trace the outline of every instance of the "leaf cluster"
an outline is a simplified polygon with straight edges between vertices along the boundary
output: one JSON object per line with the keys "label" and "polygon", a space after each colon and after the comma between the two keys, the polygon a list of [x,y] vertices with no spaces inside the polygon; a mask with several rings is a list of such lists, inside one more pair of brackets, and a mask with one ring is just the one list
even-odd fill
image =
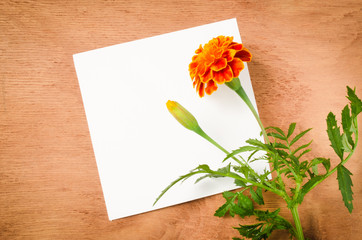
{"label": "leaf cluster", "polygon": [[[271,127],[267,128],[269,137],[275,141],[267,144],[255,139],[250,139],[246,141],[249,145],[240,148],[234,151],[225,158],[227,159],[243,152],[252,151],[252,155],[259,151],[263,151],[265,153],[263,158],[248,159],[248,163],[254,161],[262,159],[267,160],[271,165],[271,173],[275,173],[277,177],[271,180],[264,178],[260,178],[259,173],[251,176],[257,179],[265,186],[270,188],[265,190],[270,190],[284,198],[287,202],[290,208],[296,204],[301,202],[303,196],[299,194],[301,190],[301,185],[304,179],[309,177],[311,179],[322,177],[318,172],[318,166],[321,165],[325,168],[325,172],[328,173],[330,166],[330,160],[323,158],[316,158],[304,161],[303,156],[312,150],[308,147],[311,145],[312,141],[305,144],[298,144],[298,141],[312,129],[305,130],[293,136],[296,126],[295,122],[289,125],[287,134],[278,127]],[[283,179],[284,177],[292,179],[295,183],[295,186],[289,190],[287,190]],[[247,172],[243,173],[246,178],[250,178]],[[240,168],[249,170],[245,165]]]}
{"label": "leaf cluster", "polygon": [[[255,216],[259,223],[251,225],[241,225],[235,228],[243,236],[254,240],[267,239],[274,230],[288,230],[291,237],[295,236],[296,231],[292,224],[279,215],[279,209],[272,211],[255,210],[253,202],[260,205],[264,204],[263,191],[270,191],[283,198],[286,202],[289,210],[301,204],[306,194],[325,179],[336,171],[339,187],[345,205],[351,213],[353,207],[352,202],[353,198],[351,172],[343,165],[350,159],[356,148],[358,140],[358,133],[357,116],[362,110],[362,102],[351,88],[347,87],[347,97],[351,104],[344,106],[341,118],[342,130],[337,124],[335,115],[331,112],[327,115],[327,133],[333,149],[341,161],[337,166],[331,169],[330,159],[320,157],[308,159],[306,154],[311,151],[310,147],[312,142],[300,141],[311,129],[307,129],[295,134],[296,123],[292,123],[285,132],[277,127],[270,127],[266,128],[270,142],[265,143],[257,139],[250,139],[246,141],[247,145],[241,147],[228,154],[223,161],[235,159],[237,164],[230,163],[219,169],[213,170],[206,164],[200,165],[186,174],[181,176],[164,189],[155,203],[174,185],[195,175],[203,175],[197,179],[196,183],[207,178],[229,177],[234,179],[234,183],[243,188],[238,192],[223,192],[225,203],[215,212],[215,216],[222,217],[228,214],[233,217],[237,215],[243,218],[249,216]],[[260,160],[269,161],[272,170],[265,170],[261,173],[257,173],[249,164]],[[284,178],[291,179],[294,184],[287,189]],[[249,153],[248,158],[244,159],[240,154]],[[276,178],[270,179],[270,174],[274,174]],[[249,192],[249,196],[244,194]],[[259,152],[263,154],[255,154]],[[237,240],[241,238],[233,238]]]}
{"label": "leaf cluster", "polygon": [[[338,127],[335,115],[331,111],[327,117],[327,131],[331,146],[337,155],[340,159],[340,162],[335,169],[337,169],[337,179],[344,203],[350,213],[352,212],[353,208],[352,199],[353,201],[353,195],[352,188],[353,184],[351,178],[352,174],[344,165],[350,158],[355,151],[358,139],[358,131],[357,116],[361,113],[362,109],[362,102],[351,88],[347,87],[347,97],[350,101],[350,106],[348,105],[345,106],[342,111],[341,118],[342,130]],[[345,158],[345,153],[347,155]]]}
{"label": "leaf cluster", "polygon": [[[260,222],[255,224],[249,225],[239,225],[239,227],[235,227],[236,230],[238,230],[240,235],[253,240],[267,239],[271,234],[275,230],[288,230],[291,236],[295,236],[295,230],[293,226],[287,221],[282,217],[279,214],[280,209],[270,212],[268,210],[264,211],[260,210],[254,210],[254,214],[257,218],[255,219]],[[241,240],[243,239],[237,238],[233,238],[233,240]]]}
{"label": "leaf cluster", "polygon": [[[220,217],[224,217],[227,213],[233,217],[236,215],[238,215],[243,218],[247,216],[256,216],[256,220],[260,221],[260,223],[249,225],[242,225],[234,228],[239,231],[240,235],[248,238],[252,238],[253,240],[266,239],[269,237],[274,230],[287,230],[290,232],[291,236],[295,236],[295,230],[293,226],[289,222],[279,215],[280,208],[272,212],[260,210],[255,210],[252,200],[256,203],[260,205],[264,204],[261,188],[258,188],[254,191],[252,187],[250,186],[238,192],[224,192],[223,196],[226,201],[219,209],[217,209],[214,215]],[[251,199],[243,193],[248,189],[250,189]],[[238,237],[233,239],[239,239]]]}

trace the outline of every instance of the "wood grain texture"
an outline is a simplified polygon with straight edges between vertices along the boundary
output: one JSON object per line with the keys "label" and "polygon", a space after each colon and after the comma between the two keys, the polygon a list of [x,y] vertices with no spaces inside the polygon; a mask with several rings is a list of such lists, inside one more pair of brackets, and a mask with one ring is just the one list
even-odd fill
{"label": "wood grain texture", "polygon": [[[17,1],[1,0],[0,6],[0,239],[119,239],[123,240],[214,239],[230,239],[238,233],[230,227],[253,222],[246,219],[213,217],[214,212],[223,202],[221,194],[188,203],[110,222],[108,220],[77,79],[71,54],[236,17],[244,44],[250,49],[254,56],[249,68],[261,118],[265,125],[276,125],[285,129],[291,121],[298,122],[297,131],[313,127],[309,137],[314,139],[312,156],[331,156],[333,166],[339,162],[329,146],[326,133],[325,118],[329,111],[339,113],[345,103],[345,85],[356,86],[360,97],[362,92],[362,4],[360,0],[326,1],[263,1],[225,0],[202,1],[198,0],[68,1]],[[359,239],[362,234],[362,151],[360,143],[357,152],[346,166],[353,172],[354,210],[351,216],[343,205],[335,175],[310,192],[300,208],[301,221],[307,237],[311,239]],[[266,194],[266,208],[282,208],[281,214],[291,220],[291,216],[283,202],[270,194]],[[284,232],[274,234],[272,239],[287,239]]]}

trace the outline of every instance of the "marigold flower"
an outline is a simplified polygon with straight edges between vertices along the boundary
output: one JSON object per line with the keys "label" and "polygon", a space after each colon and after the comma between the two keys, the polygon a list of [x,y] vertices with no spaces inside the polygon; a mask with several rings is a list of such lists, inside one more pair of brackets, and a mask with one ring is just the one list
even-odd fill
{"label": "marigold flower", "polygon": [[202,45],[195,51],[196,55],[193,56],[192,61],[189,65],[189,70],[191,78],[193,81],[193,85],[200,97],[203,97],[205,92],[209,95],[218,89],[217,84],[221,84],[232,81],[232,79],[238,77],[240,73],[244,68],[243,62],[250,62],[252,57],[251,53],[239,43],[233,42],[233,37],[218,36],[217,38],[214,38],[202,47]]}

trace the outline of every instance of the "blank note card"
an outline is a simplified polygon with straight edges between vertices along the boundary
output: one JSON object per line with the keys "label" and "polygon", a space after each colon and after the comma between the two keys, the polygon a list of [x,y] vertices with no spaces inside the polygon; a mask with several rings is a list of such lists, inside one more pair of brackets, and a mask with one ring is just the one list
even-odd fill
{"label": "blank note card", "polygon": [[[73,56],[82,96],[108,214],[110,220],[129,216],[189,201],[236,188],[232,180],[224,178],[206,179],[197,184],[191,179],[175,186],[153,207],[153,202],[165,187],[179,176],[204,163],[215,169],[224,166],[222,162],[225,154],[197,135],[181,126],[169,113],[165,104],[169,100],[178,101],[194,115],[205,132],[227,149],[232,150],[242,146],[248,138],[259,138],[260,128],[247,107],[235,93],[223,85],[211,95],[200,98],[193,87],[188,71],[188,66],[195,51],[199,46],[220,35],[233,36],[236,43],[241,41],[236,19],[228,20],[153,37],[80,53]],[[255,101],[247,66],[239,76],[244,88],[255,106]],[[265,163],[261,162],[252,166],[260,172],[269,166]]]}

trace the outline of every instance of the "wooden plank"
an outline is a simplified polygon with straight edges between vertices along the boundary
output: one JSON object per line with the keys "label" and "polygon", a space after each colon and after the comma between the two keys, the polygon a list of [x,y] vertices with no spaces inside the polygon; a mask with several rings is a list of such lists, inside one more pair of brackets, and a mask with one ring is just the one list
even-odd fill
{"label": "wooden plank", "polygon": [[[361,97],[362,87],[362,13],[361,1],[261,1],[255,2],[231,0],[199,1],[195,0],[163,1],[159,0],[109,1],[18,1],[2,0],[0,4],[0,207],[0,239],[162,239],[230,239],[238,233],[230,227],[253,221],[236,218],[215,218],[212,213],[224,202],[219,195],[140,215],[109,222],[107,216],[78,84],[72,60],[72,54],[92,49],[166,33],[234,17],[237,18],[243,42],[255,56],[249,67],[260,114],[265,125],[276,125],[284,129],[292,122],[298,122],[296,131],[314,127],[309,137],[314,139],[312,156],[331,156],[333,166],[338,163],[328,143],[325,120],[329,110],[338,114],[345,104],[345,85],[356,86]],[[360,162],[362,151],[360,147],[347,166],[353,172],[355,208],[351,216],[344,207],[335,177],[331,177],[308,195],[300,209],[301,220],[307,237],[311,239],[360,239],[362,220],[362,171]],[[270,194],[266,194],[266,208],[282,208],[281,214],[291,220],[291,216],[283,202]],[[272,239],[286,239],[286,233],[276,233]]]}

